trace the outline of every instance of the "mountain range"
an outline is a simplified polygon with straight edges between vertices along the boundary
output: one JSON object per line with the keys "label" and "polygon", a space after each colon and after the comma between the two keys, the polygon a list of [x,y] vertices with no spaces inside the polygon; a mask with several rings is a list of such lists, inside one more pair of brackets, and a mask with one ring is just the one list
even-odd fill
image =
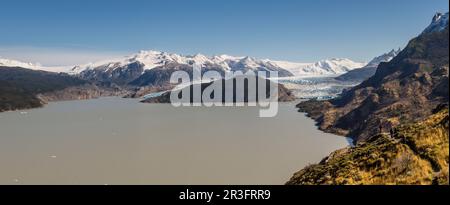
{"label": "mountain range", "polygon": [[210,67],[219,68],[224,71],[242,71],[244,72],[248,70],[267,71],[278,71],[280,76],[280,77],[304,75],[318,75],[337,74],[346,72],[355,68],[361,67],[365,65],[365,63],[360,63],[347,59],[334,58],[313,63],[299,63],[284,61],[275,61],[267,59],[258,59],[246,56],[244,57],[238,57],[226,55],[219,55],[210,57],[200,54],[189,56],[185,56],[176,54],[157,51],[142,51],[132,56],[114,61],[94,63],[75,67],[69,72],[78,73],[82,73],[91,70],[113,70],[121,68],[131,64],[142,64],[144,72],[155,68],[163,67],[169,64],[189,65],[198,64],[204,66],[206,69]]}
{"label": "mountain range", "polygon": [[[249,70],[260,71],[278,71],[279,77],[300,76],[311,76],[332,75],[341,74],[357,68],[363,67],[366,63],[355,62],[351,60],[343,58],[334,58],[320,61],[313,63],[300,63],[284,61],[277,61],[266,59],[258,59],[251,57],[238,57],[227,55],[206,56],[201,54],[186,56],[177,54],[158,51],[140,51],[139,53],[119,59],[107,60],[82,65],[58,67],[47,67],[30,63],[25,63],[18,61],[6,59],[0,59],[0,66],[17,67],[30,68],[30,69],[70,73],[68,74],[77,75],[86,80],[98,80],[112,82],[120,84],[126,84],[131,82],[147,72],[152,72],[152,70],[158,70],[160,74],[162,70],[176,70],[182,67],[191,66],[196,63],[203,66],[205,70],[217,70],[223,73],[231,71],[241,71],[245,72]],[[153,82],[149,82],[146,84],[153,84]]]}

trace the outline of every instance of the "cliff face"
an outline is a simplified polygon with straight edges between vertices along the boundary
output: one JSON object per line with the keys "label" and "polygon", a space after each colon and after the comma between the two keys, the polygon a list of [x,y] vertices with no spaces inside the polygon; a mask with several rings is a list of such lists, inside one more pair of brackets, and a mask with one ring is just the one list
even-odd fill
{"label": "cliff face", "polygon": [[429,116],[437,105],[449,102],[449,87],[448,83],[449,77],[449,35],[447,26],[446,30],[430,33],[425,33],[410,41],[407,47],[390,62],[380,64],[374,76],[355,87],[343,93],[339,98],[326,101],[310,101],[301,103],[297,105],[301,112],[307,112],[309,116],[316,120],[321,130],[351,137],[358,141],[363,141],[381,132],[385,132],[402,123],[409,123],[417,121]]}
{"label": "cliff face", "polygon": [[442,110],[422,121],[412,124],[398,126],[392,133],[384,133],[372,137],[352,148],[351,147],[336,151],[316,165],[311,165],[296,173],[287,183],[290,185],[323,184],[339,185],[346,184],[449,184],[449,122],[448,107],[444,107]]}

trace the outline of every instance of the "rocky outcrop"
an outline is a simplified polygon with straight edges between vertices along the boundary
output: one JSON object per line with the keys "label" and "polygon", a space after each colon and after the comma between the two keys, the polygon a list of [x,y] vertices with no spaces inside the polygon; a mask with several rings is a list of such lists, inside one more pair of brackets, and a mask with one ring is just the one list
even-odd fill
{"label": "rocky outcrop", "polygon": [[377,67],[362,67],[364,68],[360,68],[352,70],[346,73],[335,78],[336,80],[343,81],[361,82],[365,80],[366,80],[372,76],[376,73]]}

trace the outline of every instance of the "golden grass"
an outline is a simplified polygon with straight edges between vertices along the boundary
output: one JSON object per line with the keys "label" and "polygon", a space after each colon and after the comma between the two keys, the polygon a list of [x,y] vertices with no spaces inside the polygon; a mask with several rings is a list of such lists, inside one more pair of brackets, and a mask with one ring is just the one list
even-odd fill
{"label": "golden grass", "polygon": [[329,158],[316,165],[311,165],[296,173],[287,184],[364,184],[368,185],[379,184],[391,185],[404,184],[416,184],[420,185],[435,184],[449,184],[449,172],[448,168],[449,164],[449,151],[448,110],[445,110],[431,116],[422,122],[398,127],[393,136],[385,134],[378,135],[373,137],[366,142],[360,144],[353,148],[346,148],[332,153]]}

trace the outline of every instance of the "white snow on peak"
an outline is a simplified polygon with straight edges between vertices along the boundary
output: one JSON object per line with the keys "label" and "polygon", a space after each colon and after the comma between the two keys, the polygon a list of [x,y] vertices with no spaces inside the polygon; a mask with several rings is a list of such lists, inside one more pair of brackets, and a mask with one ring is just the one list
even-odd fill
{"label": "white snow on peak", "polygon": [[445,14],[439,13],[439,12],[435,14],[430,25],[422,32],[422,34],[436,32],[444,30],[448,25],[449,23],[449,12],[448,12]]}
{"label": "white snow on peak", "polygon": [[71,74],[78,74],[86,70],[98,69],[103,70],[113,70],[134,63],[139,63],[144,65],[144,70],[149,70],[154,68],[163,66],[169,63],[174,63],[188,65],[196,64],[205,65],[212,65],[227,71],[231,71],[245,69],[252,69],[256,70],[262,68],[275,69],[282,69],[290,72],[295,76],[315,76],[341,74],[350,70],[363,67],[366,63],[360,63],[344,58],[334,58],[312,63],[300,63],[285,61],[276,61],[268,59],[259,59],[247,56],[239,56],[223,55],[207,56],[202,54],[190,55],[182,55],[171,53],[151,50],[147,51],[143,50],[133,55],[115,59],[110,59],[82,65],[58,67],[46,67],[39,64],[27,63],[19,61],[7,59],[0,59],[0,66],[13,67],[22,67],[37,70],[41,70],[53,72],[65,72]]}
{"label": "white snow on peak", "polygon": [[74,73],[79,73],[85,70],[94,69],[113,69],[117,68],[133,63],[138,62],[144,64],[144,69],[147,70],[162,66],[168,63],[189,64],[189,65],[195,63],[201,64],[212,63],[211,59],[206,56],[199,54],[192,56],[184,56],[176,54],[158,51],[149,50],[151,51],[141,51],[134,55],[130,56],[126,56],[121,59],[115,59],[86,64],[85,65],[75,66],[71,71]]}
{"label": "white snow on peak", "polygon": [[177,54],[151,50],[149,51],[141,51],[137,54],[119,59],[98,62],[74,67],[71,71],[73,73],[79,73],[85,70],[92,69],[113,69],[125,66],[131,63],[138,62],[144,64],[144,70],[149,70],[158,67],[163,66],[168,63],[174,63],[192,65],[192,64],[209,65],[214,65],[219,67],[226,71],[235,70],[239,70],[244,68],[249,69],[267,68],[282,69],[289,71],[295,75],[303,75],[308,76],[325,75],[340,74],[356,68],[360,68],[367,64],[352,61],[344,58],[335,58],[314,63],[299,63],[284,61],[275,61],[267,59],[262,60],[247,56],[241,57],[226,55],[222,55],[208,56],[200,54],[186,56]]}

